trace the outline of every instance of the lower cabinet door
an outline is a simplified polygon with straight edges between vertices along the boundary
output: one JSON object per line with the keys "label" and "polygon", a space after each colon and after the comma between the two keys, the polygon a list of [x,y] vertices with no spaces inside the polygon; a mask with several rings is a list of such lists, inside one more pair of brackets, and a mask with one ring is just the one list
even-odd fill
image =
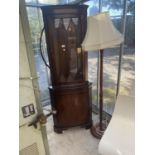
{"label": "lower cabinet door", "polygon": [[51,96],[52,96],[51,100],[53,100],[53,105],[52,103],[53,108],[57,111],[57,114],[53,116],[54,118],[54,128],[57,129],[63,129],[76,126],[84,126],[88,128],[91,127],[92,122],[91,113],[91,84],[87,82],[79,84],[73,84],[62,86],[57,86],[52,89],[50,89]]}

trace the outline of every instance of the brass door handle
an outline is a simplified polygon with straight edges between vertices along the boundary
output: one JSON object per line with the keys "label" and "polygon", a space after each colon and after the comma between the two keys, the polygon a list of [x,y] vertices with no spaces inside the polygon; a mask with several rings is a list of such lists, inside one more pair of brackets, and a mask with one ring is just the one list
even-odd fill
{"label": "brass door handle", "polygon": [[41,123],[39,124],[44,125],[47,123],[47,119],[49,116],[57,114],[57,112],[58,111],[54,110],[53,111],[46,115],[42,113],[37,116],[28,126],[34,126],[34,128],[37,128],[37,123]]}

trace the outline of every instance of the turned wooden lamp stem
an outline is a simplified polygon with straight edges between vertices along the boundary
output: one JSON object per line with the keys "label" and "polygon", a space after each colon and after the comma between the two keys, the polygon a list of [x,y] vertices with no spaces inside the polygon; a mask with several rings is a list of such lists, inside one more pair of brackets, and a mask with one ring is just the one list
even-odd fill
{"label": "turned wooden lamp stem", "polygon": [[106,128],[106,124],[102,122],[103,120],[103,64],[104,50],[102,49],[100,49],[99,54],[99,65],[100,63],[99,68],[99,122],[96,124],[92,126],[91,131],[92,135],[99,139],[101,139],[102,136]]}
{"label": "turned wooden lamp stem", "polygon": [[99,101],[99,107],[100,105],[99,110],[100,110],[99,117],[100,122],[99,123],[101,132],[103,129],[102,120],[103,116],[102,113],[103,115],[102,109],[103,111],[103,57],[104,51],[102,48],[100,51],[100,58],[99,56],[100,60],[99,59],[100,63],[100,81],[99,79],[100,83],[100,93],[99,98],[100,96]]}

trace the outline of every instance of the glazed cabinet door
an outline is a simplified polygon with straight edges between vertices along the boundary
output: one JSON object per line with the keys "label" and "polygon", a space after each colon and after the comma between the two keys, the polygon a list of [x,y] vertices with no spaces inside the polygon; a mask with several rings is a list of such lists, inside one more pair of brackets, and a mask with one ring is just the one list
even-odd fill
{"label": "glazed cabinet door", "polygon": [[81,44],[83,40],[85,32],[86,21],[85,20],[86,15],[82,14],[84,11],[86,14],[86,9],[74,7],[73,8],[69,7],[69,8],[62,7],[61,10],[57,8],[52,9],[54,11],[47,14],[43,12],[45,17],[44,16],[45,29],[47,38],[48,46],[48,51],[50,64],[52,71],[52,77],[53,85],[66,84],[70,83],[81,82],[85,80],[85,67],[87,62],[84,61],[84,60],[86,56],[82,50],[81,48]]}

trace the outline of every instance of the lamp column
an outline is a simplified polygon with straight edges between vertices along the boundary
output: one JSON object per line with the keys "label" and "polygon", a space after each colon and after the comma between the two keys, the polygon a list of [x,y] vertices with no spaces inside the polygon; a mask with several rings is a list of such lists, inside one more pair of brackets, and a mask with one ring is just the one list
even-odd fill
{"label": "lamp column", "polygon": [[100,90],[99,94],[100,92],[99,97],[99,110],[100,110],[99,114],[99,118],[100,122],[99,121],[100,129],[101,133],[103,130],[102,120],[103,116],[102,117],[103,103],[103,63],[104,51],[102,48],[100,51],[100,58],[99,56],[100,60],[99,59],[100,63]]}
{"label": "lamp column", "polygon": [[100,86],[99,91],[99,122],[93,126],[92,125],[91,131],[92,135],[99,139],[101,139],[102,135],[103,135],[106,128],[106,124],[104,123],[103,122],[103,66],[104,50],[102,49],[100,49],[99,64],[100,62],[100,69],[99,84],[100,82],[99,88]]}

